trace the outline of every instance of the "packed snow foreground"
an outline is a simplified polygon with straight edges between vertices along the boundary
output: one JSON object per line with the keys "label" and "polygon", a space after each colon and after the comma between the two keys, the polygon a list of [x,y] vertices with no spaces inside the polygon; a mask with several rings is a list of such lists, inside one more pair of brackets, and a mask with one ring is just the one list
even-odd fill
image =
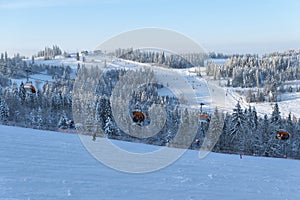
{"label": "packed snow foreground", "polygon": [[[78,135],[5,126],[0,126],[0,136],[2,142],[0,146],[0,199],[121,199],[222,199],[226,200],[237,199],[266,199],[279,200],[286,199],[291,200],[298,199],[300,192],[300,183],[299,160],[278,159],[244,156],[241,160],[238,155],[231,155],[211,153],[203,159],[199,159],[198,151],[189,150],[178,160],[171,165],[154,173],[146,173],[134,175],[117,171],[105,166],[91,156],[84,147]],[[145,153],[155,151],[161,147],[111,140],[115,146],[136,153]],[[122,158],[116,157],[107,149],[103,148],[112,161],[122,162]],[[124,165],[135,167],[135,163],[124,163]],[[177,149],[170,148],[169,153],[176,153]],[[157,159],[160,160],[168,159],[166,155]],[[104,139],[99,139],[98,143],[102,143]]]}

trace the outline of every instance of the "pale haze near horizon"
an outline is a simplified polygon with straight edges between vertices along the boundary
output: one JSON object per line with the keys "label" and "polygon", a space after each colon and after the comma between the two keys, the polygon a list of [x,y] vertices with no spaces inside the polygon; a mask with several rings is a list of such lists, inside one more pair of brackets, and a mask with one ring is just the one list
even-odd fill
{"label": "pale haze near horizon", "polygon": [[0,52],[7,51],[10,55],[19,52],[23,55],[29,56],[33,54],[47,46],[57,45],[66,51],[94,50],[97,46],[111,38],[127,31],[142,28],[152,27],[176,31],[192,39],[207,51],[212,51],[226,53],[264,53],[294,49],[298,50],[300,46],[300,13],[300,2],[295,0],[285,1],[281,0],[249,1],[228,0],[184,1],[170,1],[164,0],[160,1],[140,0],[85,0],[72,1],[68,0],[47,0],[43,1],[33,0],[23,1],[19,0],[5,1],[0,0],[0,16],[2,20],[0,35]]}

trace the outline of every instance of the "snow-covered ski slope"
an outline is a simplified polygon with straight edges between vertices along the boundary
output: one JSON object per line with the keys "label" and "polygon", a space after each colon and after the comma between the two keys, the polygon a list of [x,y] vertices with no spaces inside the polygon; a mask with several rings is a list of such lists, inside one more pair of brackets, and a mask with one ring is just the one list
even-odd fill
{"label": "snow-covered ski slope", "polygon": [[[213,200],[217,199],[228,200],[251,200],[255,199],[290,200],[299,199],[300,193],[300,161],[296,160],[255,157],[244,156],[241,160],[238,155],[230,155],[210,153],[205,159],[199,159],[197,151],[191,150],[186,152],[178,161],[163,169],[151,173],[141,174],[129,174],[116,171],[105,166],[91,156],[81,143],[78,135],[13,127],[0,126],[0,136],[1,140],[0,151],[0,200],[17,199],[82,199],[86,200],[103,199],[180,199],[198,199]],[[158,149],[154,146],[118,141],[113,142],[121,148],[128,149],[134,152],[140,152]]]}
{"label": "snow-covered ski slope", "polygon": [[[85,63],[81,63],[88,67],[93,66],[97,66],[105,72],[106,70],[117,69],[134,70],[142,68],[149,68],[154,71],[155,75],[158,82],[163,84],[165,88],[159,91],[159,94],[163,96],[167,95],[170,96],[177,96],[179,99],[181,95],[187,98],[194,98],[195,101],[189,101],[189,107],[196,109],[200,109],[200,103],[204,103],[203,111],[212,112],[212,99],[209,88],[204,78],[200,78],[195,72],[196,68],[184,69],[175,69],[163,67],[156,64],[141,63],[133,61],[127,60],[122,59],[109,56],[99,55],[89,55]],[[173,87],[173,91],[167,90]],[[190,104],[192,102],[195,104]],[[192,94],[189,93],[192,91]],[[187,86],[189,89],[188,91]]]}

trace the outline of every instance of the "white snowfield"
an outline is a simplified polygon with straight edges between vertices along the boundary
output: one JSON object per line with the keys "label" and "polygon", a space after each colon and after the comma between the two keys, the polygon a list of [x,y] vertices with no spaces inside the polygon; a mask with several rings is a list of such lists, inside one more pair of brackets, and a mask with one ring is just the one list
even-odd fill
{"label": "white snowfield", "polygon": [[[211,153],[203,159],[198,159],[199,152],[194,150],[188,150],[179,160],[165,168],[151,173],[141,174],[131,174],[120,172],[105,166],[100,162],[92,157],[84,147],[81,142],[78,135],[13,127],[0,126],[0,136],[1,140],[0,151],[0,200],[21,199],[43,200],[50,199],[81,199],[85,200],[112,199],[137,199],[188,200],[193,199],[214,200],[218,199],[227,200],[251,200],[255,199],[288,200],[295,200],[300,198],[300,161],[296,160],[255,157],[243,156],[242,160],[238,155],[230,155]],[[155,146],[131,143],[119,141],[113,141],[118,147],[134,152],[142,152],[155,150],[160,147]],[[133,167],[135,163],[127,163]]]}

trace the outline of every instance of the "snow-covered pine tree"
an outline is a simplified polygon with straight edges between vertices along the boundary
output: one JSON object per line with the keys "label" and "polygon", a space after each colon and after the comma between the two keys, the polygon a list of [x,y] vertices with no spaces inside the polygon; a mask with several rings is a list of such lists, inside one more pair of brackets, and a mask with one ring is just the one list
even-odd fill
{"label": "snow-covered pine tree", "polygon": [[18,98],[19,94],[18,87],[16,82],[14,82],[13,85],[12,91],[12,95],[16,98]]}
{"label": "snow-covered pine tree", "polygon": [[231,127],[232,117],[229,113],[226,113],[224,120],[224,124],[222,134],[221,134],[218,142],[216,146],[219,146],[215,148],[218,149],[222,152],[228,152],[232,151],[231,131]]}
{"label": "snow-covered pine tree", "polygon": [[203,146],[200,148],[206,151],[211,151],[217,142],[219,138],[222,133],[224,125],[224,121],[223,117],[221,113],[220,114],[217,107],[216,107],[213,114],[212,113],[211,121],[209,125],[209,128],[203,143]]}
{"label": "snow-covered pine tree", "polygon": [[65,112],[63,115],[61,115],[58,125],[59,128],[63,129],[67,129],[68,125],[67,124],[67,117],[65,116]]}
{"label": "snow-covered pine tree", "polygon": [[26,96],[26,91],[24,87],[24,83],[22,81],[19,88],[19,96],[21,100],[21,104],[23,104],[25,102]]}
{"label": "snow-covered pine tree", "polygon": [[257,129],[259,124],[257,114],[255,107],[251,108],[251,106],[250,105],[246,116],[246,127],[247,127],[245,131],[246,133],[246,142],[247,140],[246,147],[246,153],[253,154],[257,154],[257,155],[261,154],[262,145],[263,141],[263,137],[261,132]]}
{"label": "snow-covered pine tree", "polygon": [[275,129],[281,128],[281,117],[278,104],[276,103],[275,103],[271,116],[270,121],[272,125],[273,125]]}
{"label": "snow-covered pine tree", "polygon": [[242,126],[244,125],[245,117],[243,111],[243,109],[241,107],[239,102],[238,102],[233,110],[232,116],[232,120],[231,122],[232,126],[231,133],[233,134],[237,134],[239,132],[243,132],[244,130]]}
{"label": "snow-covered pine tree", "polygon": [[260,124],[260,129],[262,133],[262,136],[263,144],[267,144],[271,136],[270,133],[270,129],[269,131],[270,127],[269,120],[267,114],[265,114],[263,119],[262,120]]}
{"label": "snow-covered pine tree", "polygon": [[106,134],[106,137],[110,138],[113,133],[113,127],[112,127],[113,125],[110,117],[108,116],[105,122],[104,130],[105,136]]}
{"label": "snow-covered pine tree", "polygon": [[245,116],[243,111],[241,107],[239,102],[238,102],[233,110],[232,116],[231,127],[231,135],[230,133],[231,139],[231,143],[232,141],[234,145],[233,148],[241,153],[243,153],[245,148],[246,139],[246,135],[245,130],[246,129],[245,124]]}
{"label": "snow-covered pine tree", "polygon": [[255,130],[257,129],[258,125],[259,121],[258,123],[258,118],[256,109],[255,107],[251,108],[250,105],[248,110],[249,112],[249,116],[250,124],[249,124],[252,129]]}
{"label": "snow-covered pine tree", "polygon": [[36,124],[38,129],[42,129],[42,128],[44,125],[44,121],[42,113],[43,111],[41,107],[39,107],[37,112],[36,119]]}
{"label": "snow-covered pine tree", "polygon": [[4,124],[6,124],[8,120],[9,114],[9,109],[7,104],[3,98],[1,96],[0,98],[0,122]]}
{"label": "snow-covered pine tree", "polygon": [[5,50],[5,62],[9,61],[8,60],[8,54]]}

